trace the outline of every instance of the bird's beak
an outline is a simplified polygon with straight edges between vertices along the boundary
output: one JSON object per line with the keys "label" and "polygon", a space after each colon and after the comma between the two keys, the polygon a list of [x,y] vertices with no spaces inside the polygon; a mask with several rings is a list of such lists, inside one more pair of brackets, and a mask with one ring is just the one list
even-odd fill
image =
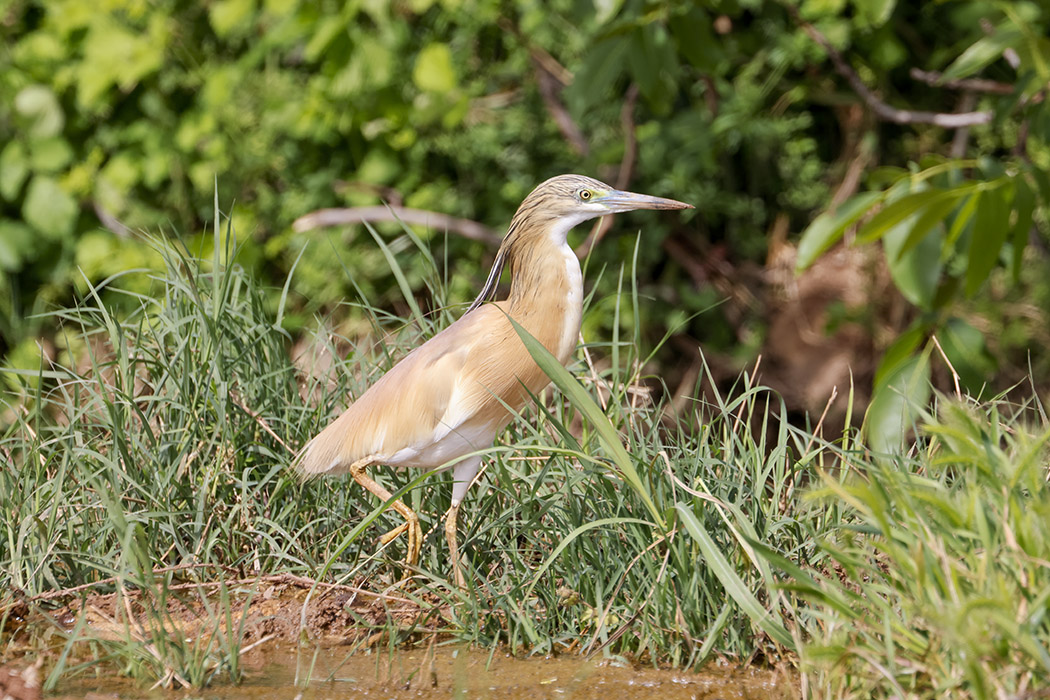
{"label": "bird's beak", "polygon": [[630,211],[639,209],[666,210],[693,209],[693,206],[679,201],[647,195],[617,190],[612,190],[598,200],[608,208],[611,213]]}

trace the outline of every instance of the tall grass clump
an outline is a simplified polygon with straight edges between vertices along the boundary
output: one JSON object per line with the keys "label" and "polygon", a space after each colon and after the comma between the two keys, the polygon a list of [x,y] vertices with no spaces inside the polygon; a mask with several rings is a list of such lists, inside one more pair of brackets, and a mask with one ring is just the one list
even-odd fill
{"label": "tall grass clump", "polygon": [[[1,448],[5,464],[0,471],[0,508],[6,520],[0,547],[0,584],[6,616],[14,598],[30,600],[72,588],[118,593],[138,614],[119,615],[125,628],[124,641],[99,640],[100,656],[134,675],[198,686],[221,670],[238,679],[239,622],[230,616],[228,596],[208,618],[213,624],[191,642],[175,641],[167,611],[170,583],[244,577],[277,571],[314,569],[323,560],[336,530],[329,519],[360,516],[355,501],[332,489],[303,494],[299,484],[285,473],[293,448],[327,408],[324,382],[303,382],[289,355],[289,339],[259,289],[238,266],[221,262],[233,258],[232,231],[223,238],[216,234],[214,259],[200,260],[162,241],[154,242],[166,262],[151,296],[122,291],[116,277],[90,289],[77,306],[55,312],[70,352],[64,364],[55,360],[32,375],[21,375],[26,391],[8,400]],[[58,673],[77,667],[64,652],[55,667]],[[93,632],[80,626],[69,637],[70,645]],[[317,408],[309,408],[303,394],[321,397]],[[131,303],[106,303],[114,295],[131,296]]]}
{"label": "tall grass clump", "polygon": [[938,409],[926,415],[911,451],[903,455],[866,458],[862,453],[842,454],[849,475],[838,479],[825,472],[821,487],[810,492],[811,500],[845,505],[849,521],[819,541],[827,564],[804,571],[790,565],[791,587],[813,604],[820,621],[810,627],[811,640],[802,653],[814,698],[1015,698],[1044,696],[1050,686],[1050,576],[1050,423],[1038,402],[1016,406],[1002,398],[983,403],[940,396]]}
{"label": "tall grass clump", "polygon": [[138,571],[161,566],[233,566],[249,570],[297,559],[294,540],[272,547],[281,532],[272,529],[291,506],[287,493],[295,484],[280,477],[287,450],[280,436],[303,418],[295,374],[282,338],[263,310],[262,298],[236,267],[214,276],[203,274],[195,262],[167,248],[168,273],[156,280],[162,289],[156,298],[142,297],[137,310],[121,319],[112,314],[95,289],[77,307],[57,312],[70,338],[66,345],[82,350],[67,366],[52,365],[40,371],[37,392],[16,408],[3,447],[18,468],[3,470],[5,510],[15,518],[4,552],[4,583],[30,594],[120,574],[129,562]]}

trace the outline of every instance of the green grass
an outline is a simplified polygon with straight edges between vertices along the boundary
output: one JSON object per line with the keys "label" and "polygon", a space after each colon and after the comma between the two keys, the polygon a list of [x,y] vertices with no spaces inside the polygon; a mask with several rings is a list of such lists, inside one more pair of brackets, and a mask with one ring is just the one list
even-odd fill
{"label": "green grass", "polygon": [[[1038,401],[1016,407],[1003,398],[981,403],[937,397],[905,455],[872,455],[854,432],[829,438],[790,424],[780,399],[745,373],[734,390],[720,394],[705,375],[685,411],[677,414],[645,390],[660,386],[625,319],[639,319],[644,302],[621,270],[621,294],[601,304],[617,332],[609,342],[592,345],[567,372],[548,367],[558,387],[506,431],[460,513],[460,536],[472,589],[462,594],[452,584],[441,528],[451,486],[448,473],[375,471],[419,513],[428,536],[409,597],[429,590],[451,605],[450,620],[428,613],[420,625],[439,625],[456,640],[526,652],[586,651],[693,668],[719,656],[799,668],[804,694],[814,697],[1007,697],[1048,686],[1050,675],[1050,491],[1046,485],[1050,422]],[[143,681],[202,686],[218,678],[238,680],[242,628],[226,595],[211,599],[209,632],[190,642],[166,635],[165,602],[175,576],[201,581],[283,572],[381,587],[397,580],[403,540],[375,554],[375,536],[399,521],[348,480],[298,481],[288,468],[294,451],[411,346],[453,318],[435,263],[428,284],[433,314],[414,297],[391,246],[377,238],[404,289],[410,321],[393,317],[363,302],[347,310],[377,330],[370,338],[346,338],[322,329],[307,356],[347,358],[314,375],[298,369],[280,320],[288,284],[276,309],[243,271],[159,245],[169,263],[152,296],[134,297],[139,311],[116,317],[96,289],[76,308],[60,310],[69,358],[14,377],[25,390],[9,399],[2,438],[0,588],[13,600],[96,581],[101,592],[139,592],[149,611],[146,626],[127,618],[124,640],[102,642],[80,627],[65,635],[49,668],[51,687],[76,671],[86,640],[96,657]],[[408,233],[399,245],[429,256],[423,244]],[[413,638],[390,621],[390,644]],[[53,646],[54,634],[40,634],[35,643]],[[5,656],[19,647],[5,634]]]}

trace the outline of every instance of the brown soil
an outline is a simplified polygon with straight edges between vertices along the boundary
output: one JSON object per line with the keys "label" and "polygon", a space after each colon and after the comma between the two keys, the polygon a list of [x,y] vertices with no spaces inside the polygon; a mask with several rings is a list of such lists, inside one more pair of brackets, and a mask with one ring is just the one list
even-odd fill
{"label": "brown soil", "polygon": [[[383,640],[391,629],[417,636],[438,633],[448,611],[434,593],[393,588],[390,593],[378,593],[358,587],[322,584],[290,575],[278,575],[228,586],[233,622],[244,627],[244,646],[264,640],[296,641],[303,640],[325,645],[346,644],[370,646]],[[192,637],[203,629],[225,629],[225,621],[218,619],[216,586],[175,584],[160,610],[159,602],[134,590],[125,594],[93,594],[59,612],[55,617],[69,628],[82,616],[96,636],[103,638],[124,638],[128,619],[136,620],[133,626],[140,636],[148,636],[151,625]],[[425,621],[434,619],[435,626],[426,626]]]}

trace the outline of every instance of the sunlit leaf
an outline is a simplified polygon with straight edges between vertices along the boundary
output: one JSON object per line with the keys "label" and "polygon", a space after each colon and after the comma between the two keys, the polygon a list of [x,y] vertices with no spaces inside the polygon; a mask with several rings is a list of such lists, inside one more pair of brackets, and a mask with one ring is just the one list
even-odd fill
{"label": "sunlit leaf", "polygon": [[[944,235],[942,230],[928,226],[925,234],[913,241],[909,250],[904,253],[903,248],[908,243],[912,232],[922,218],[914,207],[909,207],[910,216],[897,222],[882,233],[882,241],[892,279],[899,290],[911,303],[925,309],[931,308],[942,270],[941,253]],[[940,200],[936,197],[927,199],[921,204],[930,205]]]}
{"label": "sunlit leaf", "polygon": [[253,29],[254,22],[252,20],[255,13],[256,0],[216,0],[208,5],[210,22],[216,34],[221,37],[244,34]]}
{"label": "sunlit leaf", "polygon": [[347,33],[347,24],[345,18],[339,15],[330,15],[319,19],[313,28],[312,34],[303,51],[306,60],[314,61],[320,58],[337,36]]}
{"label": "sunlit leaf", "polygon": [[868,23],[875,27],[882,26],[890,17],[896,4],[896,0],[854,0],[854,4]]}
{"label": "sunlit leaf", "polygon": [[0,197],[8,201],[14,200],[18,195],[29,173],[26,150],[20,141],[10,140],[0,153]]}
{"label": "sunlit leaf", "polygon": [[599,25],[604,24],[615,17],[618,14],[624,3],[624,0],[593,0],[595,9],[595,19]]}
{"label": "sunlit leaf", "polygon": [[908,177],[909,173],[907,169],[896,166],[881,166],[874,169],[867,177],[868,186],[873,189],[883,189]]}
{"label": "sunlit leaf", "polygon": [[1035,194],[1022,176],[1014,179],[1014,186],[1015,192],[1013,204],[1013,209],[1015,218],[1009,236],[1012,257],[1011,266],[1012,276],[1015,284],[1019,280],[1024,251],[1027,245],[1029,233],[1034,223],[1033,217],[1036,201]]}
{"label": "sunlit leaf", "polygon": [[876,387],[886,384],[888,375],[896,371],[907,362],[914,355],[926,338],[929,329],[926,323],[920,321],[915,323],[906,331],[899,336],[884,352],[875,373],[873,382]]}
{"label": "sunlit leaf", "polygon": [[950,318],[936,334],[940,344],[953,368],[958,375],[963,389],[976,397],[982,388],[992,377],[996,369],[996,363],[989,352],[983,334],[964,320],[959,318]]}
{"label": "sunlit leaf", "polygon": [[826,16],[837,16],[843,13],[846,4],[846,0],[803,0],[799,9],[800,14],[805,18],[815,20],[820,19]]}
{"label": "sunlit leaf", "polygon": [[1010,209],[1004,192],[1005,188],[1000,187],[982,191],[975,213],[974,227],[970,240],[967,268],[965,278],[965,294],[971,297],[981,286],[999,261],[1002,248],[1010,231],[1009,223]]}
{"label": "sunlit leaf", "polygon": [[25,260],[30,257],[34,243],[34,233],[29,227],[18,221],[0,218],[0,270],[11,272],[21,269]]}
{"label": "sunlit leaf", "polygon": [[105,99],[106,94],[115,85],[128,92],[144,77],[160,69],[164,65],[165,51],[171,32],[162,16],[156,15],[151,22],[147,32],[132,31],[114,19],[101,20],[91,28],[84,41],[84,59],[75,67],[78,103],[85,108],[97,108]]}
{"label": "sunlit leaf", "polygon": [[41,85],[29,85],[18,92],[15,98],[14,105],[17,112],[30,123],[27,132],[32,139],[42,139],[52,137],[60,133],[65,123],[64,114],[57,97],[49,87]]}
{"label": "sunlit leaf", "polygon": [[876,214],[859,229],[857,236],[858,243],[869,243],[880,239],[890,230],[896,227],[922,210],[944,200],[954,201],[957,196],[952,190],[927,189],[920,191],[909,193],[889,202]]}
{"label": "sunlit leaf", "polygon": [[33,171],[52,173],[60,171],[68,165],[73,159],[73,150],[65,139],[57,137],[32,142],[30,146],[30,161]]}
{"label": "sunlit leaf", "polygon": [[846,230],[865,214],[884,194],[880,192],[866,192],[852,197],[842,204],[833,212],[826,212],[818,216],[803,233],[799,243],[796,264],[796,272],[801,272],[810,266],[819,256],[830,248],[842,238]]}
{"label": "sunlit leaf", "polygon": [[927,235],[934,227],[944,223],[949,214],[956,208],[963,193],[950,192],[945,196],[934,199],[926,204],[913,219],[913,223],[900,249],[897,253],[897,261],[903,255],[914,249]]}
{"label": "sunlit leaf", "polygon": [[945,247],[953,247],[972,222],[974,212],[978,203],[980,196],[980,192],[972,193],[955,214],[948,232],[947,238],[945,242]]}
{"label": "sunlit leaf", "polygon": [[23,218],[45,237],[56,239],[69,237],[73,232],[78,213],[78,206],[75,200],[68,194],[51,178],[44,176],[36,176],[30,183],[22,209]]}
{"label": "sunlit leaf", "polygon": [[441,93],[448,92],[454,89],[457,83],[456,75],[453,66],[451,52],[447,44],[439,43],[432,43],[423,48],[418,55],[413,72],[413,81],[420,90]]}
{"label": "sunlit leaf", "polygon": [[1000,30],[989,36],[985,36],[979,39],[962,53],[944,72],[942,79],[946,81],[955,80],[972,75],[999,58],[1006,49],[1015,47],[1022,41],[1022,33],[1016,30]]}
{"label": "sunlit leaf", "polygon": [[919,410],[926,405],[930,395],[930,367],[927,354],[923,353],[911,356],[896,362],[896,367],[891,370],[877,370],[884,380],[875,386],[873,396],[865,417],[865,428],[871,448],[876,452],[886,454],[900,451],[905,445],[905,436],[914,423]]}

